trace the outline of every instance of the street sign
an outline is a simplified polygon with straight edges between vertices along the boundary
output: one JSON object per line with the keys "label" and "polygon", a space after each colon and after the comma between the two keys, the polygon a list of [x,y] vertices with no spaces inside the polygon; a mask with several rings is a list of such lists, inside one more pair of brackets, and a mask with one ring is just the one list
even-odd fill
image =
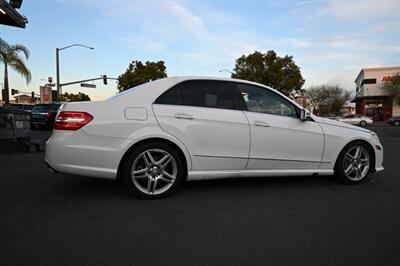
{"label": "street sign", "polygon": [[80,83],[81,87],[94,88],[96,88],[96,85],[95,84],[81,83],[81,85]]}

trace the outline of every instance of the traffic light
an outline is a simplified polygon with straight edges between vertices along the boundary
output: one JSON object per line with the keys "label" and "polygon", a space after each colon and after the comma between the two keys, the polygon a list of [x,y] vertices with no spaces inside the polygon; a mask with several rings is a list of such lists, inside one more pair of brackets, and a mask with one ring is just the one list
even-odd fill
{"label": "traffic light", "polygon": [[35,94],[33,90],[31,93],[31,96],[34,101],[35,99]]}
{"label": "traffic light", "polygon": [[103,81],[104,85],[107,85],[107,75],[103,75],[102,78],[103,76]]}
{"label": "traffic light", "polygon": [[14,95],[19,93],[19,91],[15,89],[11,89],[11,94]]}

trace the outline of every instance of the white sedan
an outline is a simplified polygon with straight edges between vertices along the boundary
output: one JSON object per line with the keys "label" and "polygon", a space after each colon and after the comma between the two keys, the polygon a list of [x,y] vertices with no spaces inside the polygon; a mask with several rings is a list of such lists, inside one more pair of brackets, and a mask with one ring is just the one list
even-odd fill
{"label": "white sedan", "polygon": [[338,119],[337,120],[341,122],[354,125],[358,125],[364,127],[369,124],[373,124],[373,120],[366,116],[356,114],[354,115],[349,115],[342,117]]}
{"label": "white sedan", "polygon": [[382,170],[383,150],[376,134],[369,130],[335,121],[314,116],[287,97],[267,86],[242,80],[202,77],[171,77],[150,82],[118,94],[105,101],[68,103],[61,106],[55,122],[53,133],[46,145],[46,163],[52,171],[102,178],[123,180],[131,192],[138,196],[146,198],[157,198],[172,193],[183,180],[200,180],[214,178],[249,177],[254,176],[276,176],[335,175],[347,184],[361,183],[370,173]]}

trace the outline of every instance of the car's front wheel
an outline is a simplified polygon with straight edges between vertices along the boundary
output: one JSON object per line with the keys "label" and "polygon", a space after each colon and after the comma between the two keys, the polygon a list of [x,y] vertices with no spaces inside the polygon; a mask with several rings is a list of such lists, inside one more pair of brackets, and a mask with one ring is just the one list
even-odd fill
{"label": "car's front wheel", "polygon": [[140,197],[149,199],[156,198],[160,198],[166,196],[174,191],[179,185],[185,174],[183,159],[174,147],[162,142],[154,142],[152,143],[145,143],[134,149],[126,158],[122,170],[122,177],[129,190],[135,195]]}
{"label": "car's front wheel", "polygon": [[365,127],[367,124],[367,122],[363,120],[360,122],[360,126]]}
{"label": "car's front wheel", "polygon": [[356,184],[361,182],[367,178],[370,172],[371,168],[372,157],[370,151],[369,147],[365,144],[361,142],[353,142],[348,145],[344,148],[340,154],[335,166],[335,174],[339,179],[345,183],[350,184]]}

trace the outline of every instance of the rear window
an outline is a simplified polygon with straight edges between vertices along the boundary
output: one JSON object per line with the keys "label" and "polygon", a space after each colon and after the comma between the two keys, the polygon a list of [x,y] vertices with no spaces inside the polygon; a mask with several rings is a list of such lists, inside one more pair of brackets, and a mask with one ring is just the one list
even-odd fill
{"label": "rear window", "polygon": [[32,109],[35,110],[41,111],[44,110],[57,110],[60,106],[60,104],[39,104],[41,105],[37,105]]}

